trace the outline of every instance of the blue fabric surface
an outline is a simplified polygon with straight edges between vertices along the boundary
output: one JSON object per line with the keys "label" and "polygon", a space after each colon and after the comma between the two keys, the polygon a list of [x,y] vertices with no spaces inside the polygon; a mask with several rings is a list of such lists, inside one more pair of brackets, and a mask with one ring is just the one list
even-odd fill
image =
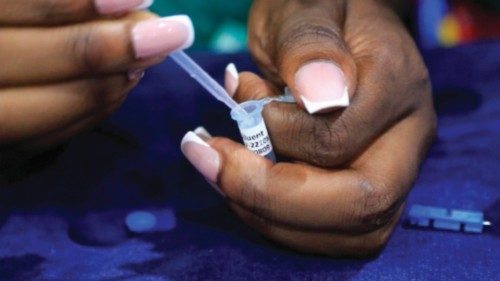
{"label": "blue fabric surface", "polygon": [[[65,147],[37,159],[29,169],[9,178],[3,178],[0,193],[0,280],[494,280],[500,276],[500,244],[498,232],[476,235],[447,232],[431,232],[398,226],[384,251],[376,258],[369,260],[338,260],[298,254],[270,243],[242,223],[229,211],[224,202],[182,157],[178,147],[181,138],[186,131],[203,124],[214,134],[228,136],[238,140],[237,129],[224,106],[213,100],[183,72],[168,61],[149,71],[140,85],[130,96],[120,111],[98,129],[74,139]],[[500,207],[500,41],[445,50],[437,50],[424,54],[432,75],[440,123],[438,136],[408,202],[452,208],[484,210],[498,222]],[[175,229],[134,236],[126,232],[123,222],[129,211],[142,210],[172,210],[175,215]],[[222,81],[224,68],[229,61],[235,61],[240,70],[253,70],[254,66],[247,55],[223,56],[196,53],[195,58],[213,75]]]}

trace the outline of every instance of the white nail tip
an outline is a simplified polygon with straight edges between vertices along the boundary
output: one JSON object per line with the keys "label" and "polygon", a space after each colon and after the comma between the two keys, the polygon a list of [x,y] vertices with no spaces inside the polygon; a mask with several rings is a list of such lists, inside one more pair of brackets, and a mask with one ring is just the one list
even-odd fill
{"label": "white nail tip", "polygon": [[153,5],[154,1],[155,0],[144,0],[142,4],[136,8],[138,9],[136,10],[143,10],[147,9]]}
{"label": "white nail tip", "polygon": [[200,126],[201,127],[198,127],[193,131],[196,135],[201,136],[207,138],[212,138],[212,136],[204,127]]}
{"label": "white nail tip", "polygon": [[239,78],[239,75],[236,67],[234,63],[229,63],[225,69],[226,73],[228,73],[236,80],[240,79]]}
{"label": "white nail tip", "polygon": [[185,144],[189,142],[193,142],[207,147],[210,147],[206,142],[201,139],[198,135],[193,132],[189,131],[183,138],[181,142],[181,149]]}
{"label": "white nail tip", "polygon": [[194,42],[195,37],[195,33],[194,28],[192,21],[189,16],[185,15],[174,15],[176,16],[172,16],[161,18],[164,20],[172,21],[176,21],[184,25],[185,25],[188,30],[188,38],[185,43],[185,44],[178,49],[182,50],[191,47]]}
{"label": "white nail tip", "polygon": [[309,100],[303,96],[301,96],[301,98],[307,111],[310,113],[308,114],[312,114],[328,109],[330,109],[349,106],[350,103],[349,98],[348,91],[347,87],[346,87],[342,96],[340,99],[328,101],[314,102]]}

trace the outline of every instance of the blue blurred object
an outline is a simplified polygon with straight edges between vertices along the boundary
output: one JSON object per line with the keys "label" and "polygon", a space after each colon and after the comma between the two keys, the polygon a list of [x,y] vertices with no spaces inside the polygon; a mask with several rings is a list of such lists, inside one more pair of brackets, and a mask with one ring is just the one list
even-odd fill
{"label": "blue blurred object", "polygon": [[443,18],[449,10],[449,6],[446,0],[420,0],[417,9],[417,21],[420,43],[423,48],[432,48],[440,46],[438,33],[439,31],[439,27]]}
{"label": "blue blurred object", "polygon": [[125,219],[125,224],[128,230],[133,233],[147,233],[163,231],[170,231],[176,227],[176,218],[172,209],[168,208],[159,209],[136,211],[129,213]]}
{"label": "blue blurred object", "polygon": [[234,53],[246,49],[247,43],[247,31],[245,23],[242,23],[235,21],[230,20],[225,22],[220,25],[214,33],[209,43],[210,49],[220,53]]}
{"label": "blue blurred object", "polygon": [[169,231],[175,228],[177,224],[177,220],[174,213],[172,209],[168,208],[158,210],[150,212],[155,215],[156,219],[156,224],[153,230],[154,231]]}
{"label": "blue blurred object", "polygon": [[125,218],[125,223],[129,231],[136,233],[141,233],[146,232],[151,230],[155,227],[157,219],[156,219],[155,215],[149,212],[143,211],[136,211],[127,215],[126,220]]}
{"label": "blue blurred object", "polygon": [[409,214],[409,221],[411,225],[436,229],[444,230],[459,231],[463,230],[464,232],[473,233],[482,233],[485,225],[489,223],[484,221],[484,216],[482,212],[478,211],[458,210],[427,206],[414,204],[410,209]]}

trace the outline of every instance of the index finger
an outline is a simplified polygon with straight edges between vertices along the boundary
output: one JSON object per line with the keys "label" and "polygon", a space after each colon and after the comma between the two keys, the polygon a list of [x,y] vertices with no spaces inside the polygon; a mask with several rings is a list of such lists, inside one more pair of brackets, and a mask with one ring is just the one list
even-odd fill
{"label": "index finger", "polygon": [[272,164],[266,159],[255,155],[245,148],[226,139],[215,138],[207,142],[216,149],[222,157],[221,169],[219,173],[218,182],[219,187],[229,200],[256,215],[281,224],[293,227],[312,229],[350,229],[363,227],[363,208],[371,204],[366,201],[379,201],[370,199],[376,197],[376,191],[360,173],[352,169],[332,171],[323,170],[306,164],[296,163],[284,163]]}
{"label": "index finger", "polygon": [[[264,158],[257,156],[242,146],[226,139],[216,138],[207,140],[204,149],[210,148],[214,152],[208,157],[197,155],[197,160],[204,161],[204,165],[195,164],[210,179],[217,182],[220,188],[230,201],[259,216],[284,225],[300,228],[328,230],[355,231],[363,232],[378,228],[390,220],[403,202],[415,178],[433,132],[432,109],[428,108],[416,115],[409,117],[389,130],[371,145],[347,170],[326,170],[299,163],[281,163],[275,164]],[[188,150],[184,149],[189,160],[194,159]]]}
{"label": "index finger", "polygon": [[0,24],[5,25],[49,25],[67,23],[79,22],[103,16],[117,15],[139,9],[144,9],[150,6],[154,0],[55,0],[25,0],[21,1],[17,0],[4,0],[0,12]]}

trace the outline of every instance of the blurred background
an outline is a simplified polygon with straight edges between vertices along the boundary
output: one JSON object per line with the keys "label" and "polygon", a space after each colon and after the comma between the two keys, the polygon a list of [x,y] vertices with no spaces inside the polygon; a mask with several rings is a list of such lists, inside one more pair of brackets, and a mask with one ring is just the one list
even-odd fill
{"label": "blurred background", "polygon": [[[500,0],[418,0],[413,19],[413,25],[418,32],[417,40],[423,49],[429,49],[441,47],[451,47],[480,40],[488,40],[500,37]],[[197,35],[193,49],[200,50],[209,50],[221,53],[231,53],[245,50],[247,41],[246,26],[248,11],[251,5],[251,0],[228,1],[224,0],[156,0],[151,10],[163,16],[175,14],[188,14],[194,22]]]}
{"label": "blurred background", "polygon": [[203,0],[156,0],[150,10],[163,16],[178,14],[186,14],[190,16],[195,26],[196,32],[196,38],[194,46],[192,48],[198,50],[210,50],[225,53],[231,53],[241,51],[246,49],[247,38],[246,34],[247,30],[246,26],[248,13],[252,0],[246,0],[229,1],[225,0],[213,0],[209,1]]}

